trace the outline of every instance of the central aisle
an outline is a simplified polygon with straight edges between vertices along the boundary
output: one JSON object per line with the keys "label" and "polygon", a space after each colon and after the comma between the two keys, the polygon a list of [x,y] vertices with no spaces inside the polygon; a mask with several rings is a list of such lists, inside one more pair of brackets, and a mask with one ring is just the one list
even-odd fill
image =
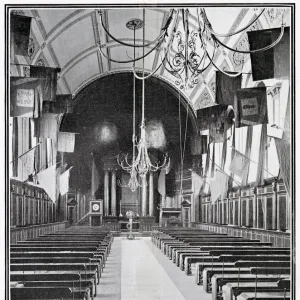
{"label": "central aisle", "polygon": [[206,294],[201,286],[196,285],[194,276],[188,276],[171,262],[162,252],[151,243],[151,239],[143,237],[134,240],[130,240],[120,237],[115,237],[113,242],[111,251],[98,286],[99,295],[93,299],[110,300],[112,299],[117,300],[192,300],[196,299],[207,300],[211,300],[211,294]]}
{"label": "central aisle", "polygon": [[142,300],[150,299],[157,300],[155,299],[174,300],[185,300],[185,299],[154,256],[147,245],[145,239],[141,239],[137,240],[122,240],[122,253],[121,276],[121,300],[128,300],[137,299]]}

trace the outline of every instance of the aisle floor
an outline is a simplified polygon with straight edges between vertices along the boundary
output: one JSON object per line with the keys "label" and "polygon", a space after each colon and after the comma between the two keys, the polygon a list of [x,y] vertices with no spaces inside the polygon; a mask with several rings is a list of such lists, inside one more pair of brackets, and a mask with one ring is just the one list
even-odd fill
{"label": "aisle floor", "polygon": [[211,295],[204,292],[202,286],[196,285],[194,276],[187,276],[177,267],[157,248],[152,244],[150,238],[141,238],[134,240],[126,240],[128,239],[115,237],[114,242],[98,287],[98,294],[95,300],[102,299],[106,300],[110,299],[121,300],[192,300],[196,299],[207,300],[211,300]]}

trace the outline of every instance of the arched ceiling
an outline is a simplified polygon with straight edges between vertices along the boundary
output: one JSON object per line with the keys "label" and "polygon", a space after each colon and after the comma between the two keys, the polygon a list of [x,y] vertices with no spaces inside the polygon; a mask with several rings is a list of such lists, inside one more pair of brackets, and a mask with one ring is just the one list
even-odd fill
{"label": "arched ceiling", "polygon": [[[17,61],[21,64],[42,65],[61,68],[58,83],[58,94],[71,94],[75,95],[86,86],[97,78],[120,72],[131,70],[132,64],[121,64],[110,62],[99,53],[98,44],[103,45],[105,53],[111,58],[125,60],[133,56],[132,48],[125,47],[117,43],[107,36],[101,25],[98,9],[102,9],[106,26],[112,35],[127,42],[133,43],[133,32],[126,28],[126,23],[133,18],[142,19],[142,8],[133,9],[124,7],[107,9],[102,7],[86,8],[56,8],[43,7],[39,8],[17,10],[18,13],[33,17],[30,45],[30,57],[17,57]],[[234,31],[248,24],[259,12],[261,8],[249,7],[214,7],[206,8],[208,17],[215,31],[228,33]],[[193,89],[183,92],[195,109],[214,105],[215,78],[214,80],[215,69],[211,67],[199,78],[199,82]],[[145,41],[152,41],[159,35],[170,14],[170,8],[158,7],[146,8],[145,17]],[[280,26],[284,9],[280,7],[267,7],[262,16],[251,26],[250,30],[255,30]],[[241,56],[218,47],[215,62],[222,68],[229,71],[236,71],[240,69]],[[246,32],[229,38],[224,38],[223,42],[232,47],[243,49],[248,47]],[[161,48],[152,52],[145,60],[145,69],[150,72],[156,68],[160,62]],[[154,75],[176,87],[174,78],[162,68]],[[191,28],[197,29],[196,7],[190,7],[191,19]],[[142,29],[138,29],[137,34],[138,43],[142,38]],[[246,66],[250,72],[249,56],[246,56]],[[284,20],[289,24],[289,13]],[[136,66],[142,68],[141,61]],[[141,55],[140,49],[136,55]]]}

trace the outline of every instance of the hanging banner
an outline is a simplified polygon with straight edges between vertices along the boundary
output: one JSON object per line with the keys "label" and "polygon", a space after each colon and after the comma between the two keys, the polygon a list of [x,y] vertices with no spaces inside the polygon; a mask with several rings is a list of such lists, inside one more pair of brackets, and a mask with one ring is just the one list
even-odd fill
{"label": "hanging banner", "polygon": [[41,118],[35,119],[35,132],[34,136],[37,137],[45,138],[49,138],[56,141],[57,139],[57,134],[61,119],[61,114],[55,114],[45,113],[47,114],[43,114]]}
{"label": "hanging banner", "polygon": [[250,163],[250,159],[244,155],[240,152],[235,149],[232,149],[232,159],[231,163],[229,167],[230,172],[242,178],[244,178],[246,172],[247,174],[248,170]]}
{"label": "hanging banner", "polygon": [[[290,59],[290,28],[285,26],[283,36],[278,44],[271,48],[265,51],[261,51],[254,53],[250,54],[252,70],[252,76],[254,81],[262,80],[266,79],[287,77],[290,76],[290,68],[291,64]],[[272,29],[252,31],[247,32],[250,48],[251,51],[266,47],[270,45],[277,40],[281,33],[281,28],[272,28]]]}
{"label": "hanging banner", "polygon": [[60,175],[59,186],[60,193],[62,196],[66,194],[69,190],[69,184],[70,170],[65,171],[63,174]]}
{"label": "hanging banner", "polygon": [[[234,103],[234,98],[235,92],[237,89],[241,89],[242,79],[242,75],[240,74],[241,75],[235,77],[231,77],[219,71],[216,71],[216,103],[220,104],[229,105],[233,105]],[[237,73],[231,72],[229,73],[231,74],[235,74]]]}
{"label": "hanging banner", "polygon": [[211,203],[214,204],[216,200],[220,197],[222,198],[220,198],[222,201],[227,191],[227,189],[228,175],[227,175],[222,172],[218,170],[216,170],[216,178],[210,181],[211,199]]}
{"label": "hanging banner", "polygon": [[60,72],[60,69],[40,66],[30,66],[30,77],[41,78],[45,79],[43,86],[43,97],[44,101],[55,101],[56,99],[57,83],[57,73]]}
{"label": "hanging banner", "polygon": [[224,142],[225,139],[226,141],[227,135],[227,127],[228,129],[227,119],[223,118],[221,118],[212,121],[209,126],[209,131],[210,143],[213,142],[217,143],[220,142]]}
{"label": "hanging banner", "polygon": [[72,94],[58,94],[60,95],[56,95],[55,108],[55,113],[71,113],[73,112],[72,107]]}
{"label": "hanging banner", "polygon": [[236,128],[247,126],[251,126],[261,124],[267,124],[268,122],[267,102],[266,91],[266,87],[260,87],[256,88],[250,88],[238,90],[236,92],[234,109],[235,111],[235,122]]}
{"label": "hanging banner", "polygon": [[36,118],[40,116],[43,99],[42,90],[43,80],[35,78],[10,77],[10,117],[23,117]]}
{"label": "hanging banner", "polygon": [[58,132],[58,147],[57,151],[62,152],[74,153],[75,141],[75,135],[74,133],[62,132]]}
{"label": "hanging banner", "polygon": [[57,195],[56,190],[57,177],[56,170],[56,165],[52,165],[52,166],[38,173],[36,176],[39,183],[46,192],[52,201],[55,202],[56,200]]}
{"label": "hanging banner", "polygon": [[10,14],[10,27],[11,49],[11,54],[12,56],[17,55],[24,56],[28,56],[28,50],[30,34],[31,26],[31,17],[24,16],[15,14]]}
{"label": "hanging banner", "polygon": [[227,105],[219,104],[221,105],[217,105],[198,110],[197,113],[197,120],[198,126],[201,131],[206,130],[208,130],[212,121],[216,121],[222,119],[227,120],[228,123],[231,123],[234,116],[232,109]]}
{"label": "hanging banner", "polygon": [[192,184],[194,195],[196,196],[200,194],[201,187],[203,186],[204,182],[204,181],[201,176],[200,176],[196,173],[192,171]]}

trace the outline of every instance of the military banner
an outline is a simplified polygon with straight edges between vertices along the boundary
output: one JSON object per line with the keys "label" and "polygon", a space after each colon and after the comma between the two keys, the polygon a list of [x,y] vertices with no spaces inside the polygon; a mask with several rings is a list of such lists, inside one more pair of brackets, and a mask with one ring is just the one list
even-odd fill
{"label": "military banner", "polygon": [[237,90],[236,92],[234,108],[235,112],[235,122],[236,128],[247,126],[251,126],[261,124],[267,124],[268,122],[267,102],[266,91],[266,87],[259,87],[255,88],[250,88]]}

